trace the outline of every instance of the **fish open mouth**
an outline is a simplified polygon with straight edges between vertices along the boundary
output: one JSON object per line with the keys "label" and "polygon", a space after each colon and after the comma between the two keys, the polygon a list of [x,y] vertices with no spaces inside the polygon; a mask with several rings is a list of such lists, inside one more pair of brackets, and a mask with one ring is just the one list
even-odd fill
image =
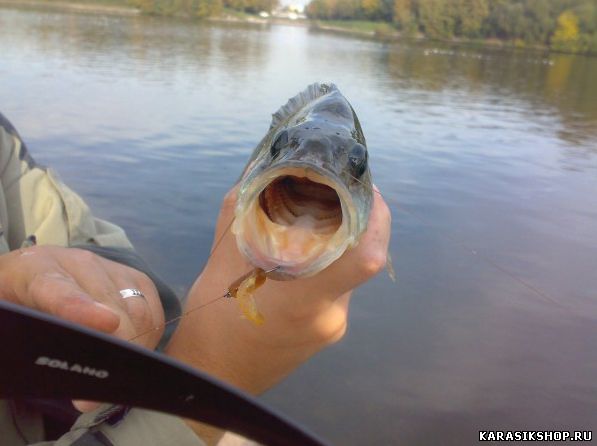
{"label": "fish open mouth", "polygon": [[264,189],[259,196],[259,202],[261,209],[273,223],[287,227],[289,232],[304,230],[321,237],[330,236],[336,232],[342,223],[342,212],[340,200],[335,190],[327,185],[315,182],[310,179],[287,175],[277,178]]}
{"label": "fish open mouth", "polygon": [[237,243],[240,249],[254,265],[266,269],[279,268],[272,277],[280,279],[311,275],[324,268],[339,257],[350,243],[352,239],[349,234],[351,200],[346,188],[323,173],[314,170],[297,167],[279,169],[266,177],[260,179],[245,203],[240,200],[233,231],[237,237]]}

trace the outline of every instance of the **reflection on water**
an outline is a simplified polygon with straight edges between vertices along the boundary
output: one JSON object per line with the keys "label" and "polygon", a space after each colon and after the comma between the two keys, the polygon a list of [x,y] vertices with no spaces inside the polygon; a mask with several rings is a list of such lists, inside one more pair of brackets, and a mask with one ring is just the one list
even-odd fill
{"label": "reflection on water", "polygon": [[15,123],[39,160],[55,167],[100,215],[124,226],[141,253],[179,290],[189,287],[207,256],[220,199],[236,179],[253,147],[267,130],[270,115],[289,97],[315,80],[333,80],[354,105],[367,136],[374,176],[394,212],[392,250],[398,278],[397,286],[381,276],[355,293],[349,332],[342,343],[311,361],[263,398],[337,444],[467,444],[475,440],[479,429],[597,429],[597,345],[594,341],[597,315],[597,206],[597,59],[579,56],[358,40],[290,26],[248,27],[135,17],[124,18],[1,9],[0,16],[0,95],[3,112]]}

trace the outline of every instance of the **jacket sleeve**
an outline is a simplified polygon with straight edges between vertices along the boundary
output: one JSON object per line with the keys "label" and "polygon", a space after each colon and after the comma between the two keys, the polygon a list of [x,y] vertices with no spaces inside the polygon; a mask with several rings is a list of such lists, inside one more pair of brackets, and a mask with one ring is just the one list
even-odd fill
{"label": "jacket sleeve", "polygon": [[121,406],[113,406],[104,404],[93,412],[82,414],[70,430],[56,441],[37,443],[29,446],[161,446],[166,445],[189,446],[205,446],[204,442],[187,426],[181,418],[167,414],[139,408],[126,409]]}
{"label": "jacket sleeve", "polygon": [[[34,236],[37,244],[80,248],[90,250],[103,257],[132,267],[145,273],[154,281],[164,308],[166,321],[174,318],[181,313],[179,300],[169,287],[157,277],[134,250],[124,231],[116,225],[94,217],[89,208],[81,197],[64,184],[53,170],[37,164],[29,153],[26,146],[10,122],[0,113],[0,255],[20,247]],[[70,445],[112,445],[116,446],[176,444],[194,446],[203,444],[183,421],[175,417],[139,409],[131,409],[116,427],[102,418],[92,419],[89,414],[81,415],[71,430],[56,442],[47,442],[38,444],[55,446]],[[174,328],[171,323],[166,330],[159,347],[164,347]],[[168,438],[177,440],[174,444]],[[108,443],[100,442],[106,438]]]}
{"label": "jacket sleeve", "polygon": [[0,201],[0,223],[4,229],[4,235],[10,250],[17,249],[31,235],[35,235],[38,244],[48,244],[62,246],[71,246],[77,244],[90,244],[133,249],[132,245],[122,229],[115,225],[94,217],[86,204],[79,196],[63,183],[53,170],[37,164],[29,153],[26,146],[12,125],[0,113],[0,174],[2,190]]}
{"label": "jacket sleeve", "polygon": [[[0,232],[0,254],[7,251],[17,249],[34,236],[37,244],[81,248],[90,250],[101,256],[134,268],[147,274],[154,282],[159,293],[167,320],[173,319],[180,315],[181,310],[179,300],[173,291],[153,273],[149,266],[138,256],[123,230],[114,224],[94,217],[89,208],[80,196],[63,183],[52,169],[44,167],[36,163],[16,130],[4,116],[0,113]],[[163,348],[175,328],[171,323],[166,329],[159,347]]]}

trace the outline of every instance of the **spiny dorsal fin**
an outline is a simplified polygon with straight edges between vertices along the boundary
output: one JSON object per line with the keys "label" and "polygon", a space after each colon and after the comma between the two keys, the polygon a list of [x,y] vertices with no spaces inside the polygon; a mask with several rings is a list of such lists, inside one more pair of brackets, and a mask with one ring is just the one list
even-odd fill
{"label": "spiny dorsal fin", "polygon": [[271,129],[277,126],[289,117],[293,115],[299,110],[309,103],[320,97],[321,97],[337,89],[334,83],[313,83],[304,90],[288,100],[288,102],[272,115],[272,121],[269,129]]}

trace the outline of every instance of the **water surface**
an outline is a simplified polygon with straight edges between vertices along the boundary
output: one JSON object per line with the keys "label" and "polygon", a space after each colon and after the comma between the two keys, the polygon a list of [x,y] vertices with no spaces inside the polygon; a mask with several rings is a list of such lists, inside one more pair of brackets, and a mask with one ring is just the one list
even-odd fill
{"label": "water surface", "polygon": [[333,80],[351,101],[360,118],[368,141],[374,178],[393,211],[392,250],[398,283],[382,275],[354,293],[348,333],[342,342],[307,363],[262,399],[339,445],[467,444],[476,440],[480,429],[597,429],[597,75],[597,58],[578,56],[370,41],[310,31],[301,27],[220,25],[139,17],[120,17],[0,8],[0,109],[19,129],[37,160],[55,168],[69,185],[83,195],[97,215],[124,226],[142,256],[183,295],[207,258],[220,200],[238,176],[250,152],[268,128],[270,115],[288,98],[313,81]]}

